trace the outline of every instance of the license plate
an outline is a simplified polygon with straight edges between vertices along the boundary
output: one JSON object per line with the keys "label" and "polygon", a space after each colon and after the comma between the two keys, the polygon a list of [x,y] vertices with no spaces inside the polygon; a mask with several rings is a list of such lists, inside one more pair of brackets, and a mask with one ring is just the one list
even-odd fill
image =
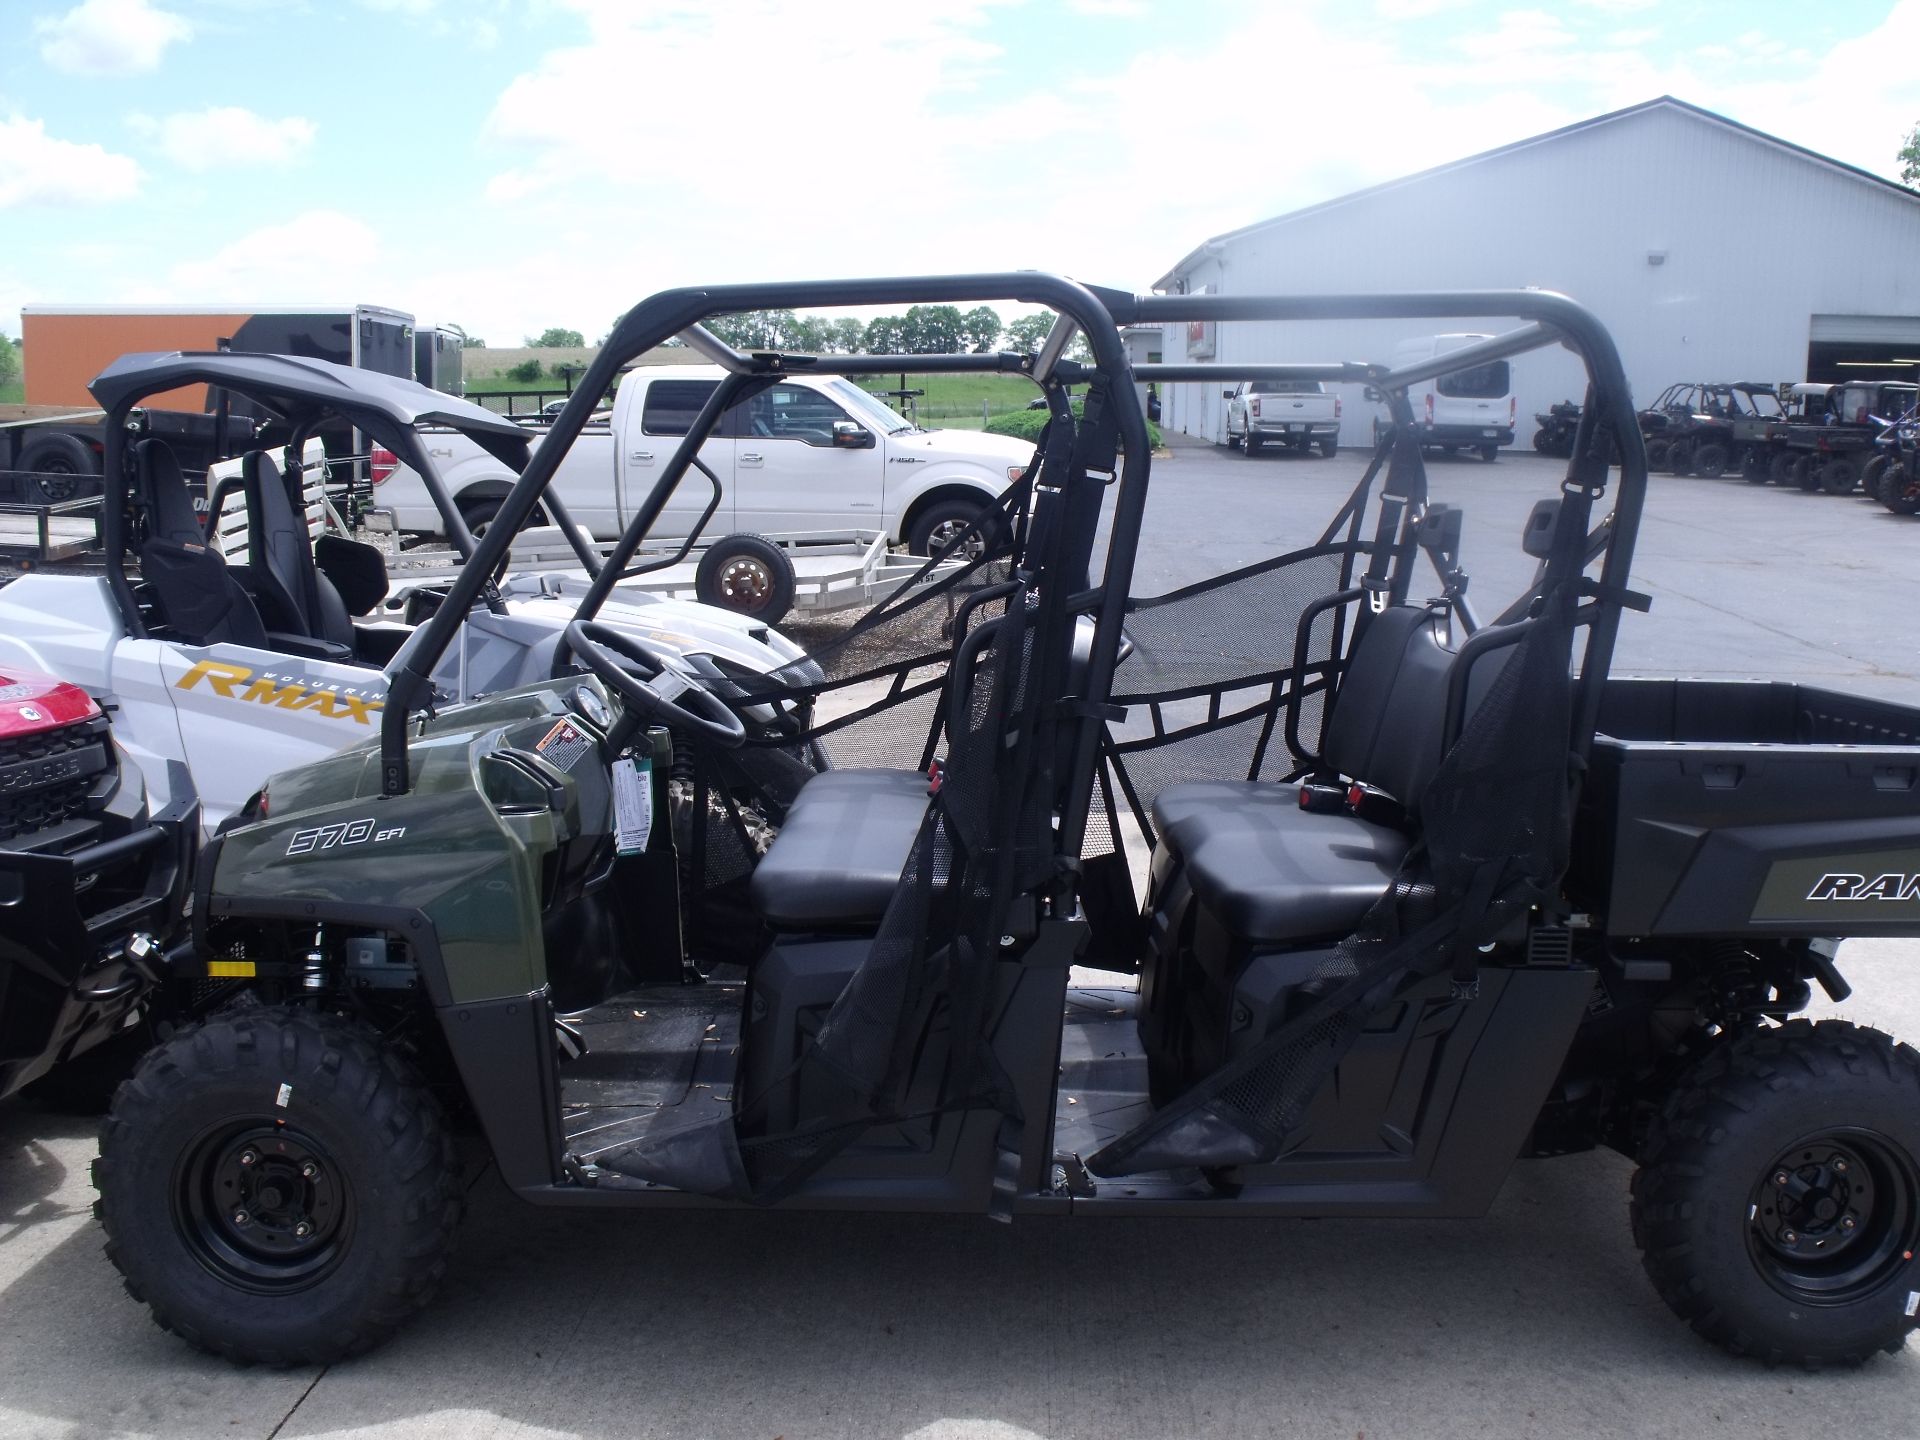
{"label": "license plate", "polygon": [[1493,429],[1488,429],[1483,432],[1483,435],[1487,438],[1496,438],[1499,432]]}

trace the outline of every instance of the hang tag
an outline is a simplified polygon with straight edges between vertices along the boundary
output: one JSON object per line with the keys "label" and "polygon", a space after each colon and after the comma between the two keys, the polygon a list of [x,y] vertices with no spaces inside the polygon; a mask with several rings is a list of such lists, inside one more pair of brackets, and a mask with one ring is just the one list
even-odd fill
{"label": "hang tag", "polygon": [[652,757],[623,758],[612,767],[616,850],[621,857],[642,854],[648,847],[652,821]]}

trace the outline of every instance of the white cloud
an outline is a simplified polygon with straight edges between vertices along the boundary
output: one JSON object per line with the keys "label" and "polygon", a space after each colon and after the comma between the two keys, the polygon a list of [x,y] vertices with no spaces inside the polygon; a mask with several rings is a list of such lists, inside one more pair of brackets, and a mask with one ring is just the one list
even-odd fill
{"label": "white cloud", "polygon": [[46,135],[43,122],[15,115],[0,121],[0,208],[29,203],[72,205],[103,203],[127,198],[138,191],[142,177],[139,165],[131,157],[115,154],[96,144],[65,141]]}
{"label": "white cloud", "polygon": [[341,212],[323,209],[304,212],[286,223],[264,226],[241,236],[204,259],[179,262],[168,273],[172,293],[198,301],[248,300],[268,303],[367,302],[375,291],[391,295],[394,281],[391,262],[383,253],[379,234],[366,222]]}
{"label": "white cloud", "polygon": [[50,67],[65,73],[83,75],[123,75],[152,71],[158,67],[168,46],[191,36],[192,27],[182,15],[152,6],[148,0],[86,0],[63,15],[39,20],[33,28],[41,38],[40,55]]}
{"label": "white cloud", "polygon": [[137,133],[155,142],[163,154],[182,168],[198,173],[236,163],[281,167],[296,161],[310,146],[317,130],[313,121],[296,115],[272,120],[244,108],[227,106],[173,114],[157,120],[143,115],[129,116],[129,124]]}
{"label": "white cloud", "polygon": [[1142,18],[1147,14],[1146,0],[1067,0],[1067,7],[1071,12],[1084,17],[1133,19]]}

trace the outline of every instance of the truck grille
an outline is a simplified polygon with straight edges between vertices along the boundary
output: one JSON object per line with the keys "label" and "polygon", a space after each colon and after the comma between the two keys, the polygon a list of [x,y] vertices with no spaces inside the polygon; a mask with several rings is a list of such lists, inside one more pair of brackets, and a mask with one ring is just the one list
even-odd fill
{"label": "truck grille", "polygon": [[99,774],[109,767],[107,726],[103,716],[44,731],[0,740],[0,843],[7,843],[82,815]]}

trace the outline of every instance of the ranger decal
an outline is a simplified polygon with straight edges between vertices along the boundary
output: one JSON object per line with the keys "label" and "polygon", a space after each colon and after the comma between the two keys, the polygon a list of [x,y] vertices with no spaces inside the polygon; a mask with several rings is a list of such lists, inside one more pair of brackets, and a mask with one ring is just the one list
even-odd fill
{"label": "ranger decal", "polygon": [[268,673],[257,674],[245,666],[209,660],[198,662],[176,685],[186,691],[204,680],[211,691],[224,698],[254,702],[288,710],[315,709],[326,718],[349,719],[363,725],[372,725],[371,715],[383,709],[382,700],[323,688],[309,688],[308,676],[297,680]]}
{"label": "ranger decal", "polygon": [[1881,874],[1870,882],[1865,875],[1849,873],[1830,873],[1822,875],[1807,894],[1808,901],[1860,901],[1864,900],[1903,901],[1920,900],[1920,874],[1894,873]]}

